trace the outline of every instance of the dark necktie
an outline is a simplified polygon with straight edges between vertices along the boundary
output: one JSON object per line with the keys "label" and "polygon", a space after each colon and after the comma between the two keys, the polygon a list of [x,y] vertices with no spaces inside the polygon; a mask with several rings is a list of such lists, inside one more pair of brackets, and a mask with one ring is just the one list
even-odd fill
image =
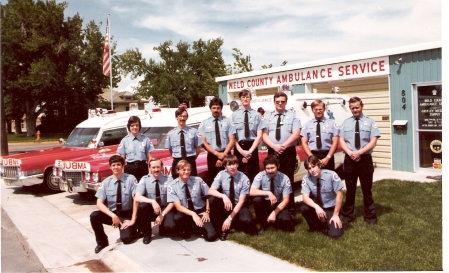
{"label": "dark necktie", "polygon": [[117,211],[121,211],[122,209],[122,197],[121,184],[121,180],[117,180],[117,192],[116,203]]}
{"label": "dark necktie", "polygon": [[358,150],[360,149],[360,135],[359,122],[359,118],[354,119],[356,120],[355,129],[355,149]]}
{"label": "dark necktie", "polygon": [[316,203],[320,206],[322,206],[323,205],[321,195],[321,185],[320,178],[317,178],[317,192]]}
{"label": "dark necktie", "polygon": [[230,179],[230,190],[229,188],[230,196],[230,200],[233,205],[234,205],[235,201],[235,197],[234,182],[234,177],[231,176]]}
{"label": "dark necktie", "polygon": [[180,132],[180,141],[181,149],[182,159],[186,159],[187,157],[186,149],[185,144],[184,132],[182,129]]}
{"label": "dark necktie", "polygon": [[276,127],[276,133],[275,137],[278,142],[281,138],[281,114],[277,114],[278,116]]}
{"label": "dark necktie", "polygon": [[188,188],[188,184],[186,183],[184,184],[185,190],[185,192],[186,198],[188,202],[188,209],[192,211],[194,211],[193,201],[192,203],[190,192]]}
{"label": "dark necktie", "polygon": [[274,185],[274,178],[271,178],[270,181],[271,181],[270,184],[270,191],[274,194],[275,194]]}
{"label": "dark necktie", "polygon": [[155,181],[156,184],[155,185],[156,199],[159,198],[160,200],[160,188],[159,181],[157,178]]}
{"label": "dark necktie", "polygon": [[318,120],[317,119],[316,134],[316,145],[318,150],[320,150],[322,148],[321,135],[320,122],[322,121]]}
{"label": "dark necktie", "polygon": [[248,139],[250,136],[249,121],[248,114],[248,110],[243,111],[245,112],[245,116],[244,121],[245,127],[244,131],[245,129],[245,139]]}
{"label": "dark necktie", "polygon": [[220,148],[221,146],[221,142],[220,133],[218,119],[215,119],[215,127],[216,143],[217,147]]}

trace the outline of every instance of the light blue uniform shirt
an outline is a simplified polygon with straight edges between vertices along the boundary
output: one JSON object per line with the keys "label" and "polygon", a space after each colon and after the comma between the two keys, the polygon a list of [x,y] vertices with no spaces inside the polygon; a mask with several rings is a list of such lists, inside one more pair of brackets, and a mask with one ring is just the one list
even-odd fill
{"label": "light blue uniform shirt", "polygon": [[278,112],[274,111],[266,113],[263,120],[264,124],[264,130],[267,130],[269,137],[274,144],[283,144],[292,134],[294,129],[298,129],[302,128],[300,120],[296,117],[296,113],[289,110],[285,110],[281,115],[281,136],[280,141],[276,140],[276,128],[278,117]]}
{"label": "light blue uniform shirt", "polygon": [[[274,179],[274,194],[278,202],[282,202],[284,195],[289,195],[292,191],[291,183],[288,176],[278,171]],[[258,173],[254,179],[253,183],[251,187],[252,187],[266,191],[270,191],[271,179],[269,175],[268,175],[266,171],[263,171]],[[269,200],[268,195],[264,199]]]}
{"label": "light blue uniform shirt", "polygon": [[262,116],[258,112],[251,108],[248,111],[248,116],[249,130],[250,134],[249,138],[245,138],[245,109],[240,109],[232,113],[231,117],[231,121],[235,128],[236,132],[236,141],[245,140],[254,140],[257,136],[257,131],[264,129],[262,121]]}
{"label": "light blue uniform shirt", "polygon": [[[117,189],[118,183],[116,178],[113,174],[103,181],[101,186],[96,193],[95,196],[103,201],[107,200],[107,203],[109,210],[113,211],[117,210],[116,202],[117,198]],[[137,184],[136,178],[132,174],[123,173],[120,179],[122,188],[121,192],[122,196],[122,211],[127,211],[133,209],[133,193]]]}
{"label": "light blue uniform shirt", "polygon": [[305,124],[301,131],[300,136],[308,138],[308,145],[309,149],[313,151],[326,150],[330,150],[332,143],[332,138],[339,135],[339,128],[336,124],[334,120],[323,117],[320,122],[321,138],[322,148],[318,149],[316,145],[316,132],[317,120],[314,118],[305,123]]}
{"label": "light blue uniform shirt", "polygon": [[[337,173],[333,171],[325,169],[322,169],[321,172],[320,182],[321,186],[321,197],[323,204],[323,208],[327,208],[334,207],[336,203],[336,194],[339,190],[343,189],[344,185]],[[312,195],[316,198],[317,194],[317,179],[308,173],[308,174],[303,177],[301,193],[304,194],[308,194],[313,200]]]}
{"label": "light blue uniform shirt", "polygon": [[200,136],[205,136],[207,142],[214,150],[219,151],[223,151],[226,147],[229,142],[229,136],[234,135],[236,132],[234,127],[232,124],[230,119],[224,116],[219,116],[218,120],[220,132],[221,146],[217,147],[216,143],[215,124],[215,118],[212,116],[203,121],[199,126],[198,131]]}
{"label": "light blue uniform shirt", "polygon": [[188,208],[188,202],[187,198],[185,194],[185,190],[184,185],[187,185],[190,191],[191,198],[195,211],[202,208],[207,204],[202,198],[203,196],[207,196],[209,189],[208,185],[199,177],[195,176],[190,176],[186,184],[179,180],[179,178],[175,179],[168,187],[168,201],[170,204],[179,200],[184,207]]}
{"label": "light blue uniform shirt", "polygon": [[[243,172],[237,171],[234,177],[234,194],[235,200],[230,200],[235,202],[233,204],[237,204],[241,195],[248,195],[250,191],[250,182],[248,178]],[[222,188],[224,194],[229,198],[230,196],[230,182],[231,180],[230,175],[227,170],[223,170],[218,173],[213,182],[211,186],[217,189]]]}
{"label": "light blue uniform shirt", "polygon": [[[202,138],[198,135],[198,131],[194,128],[187,126],[183,129],[184,133],[185,146],[187,157],[196,156],[196,148],[202,145]],[[172,151],[172,158],[182,158],[180,138],[181,134],[181,129],[178,127],[170,131],[167,135],[165,144],[165,148],[166,148]]]}
{"label": "light blue uniform shirt", "polygon": [[148,161],[147,154],[154,150],[154,147],[150,139],[139,132],[139,136],[135,137],[131,134],[124,137],[121,141],[118,147],[117,152],[121,155],[125,155],[126,162],[143,161]]}
{"label": "light blue uniform shirt", "polygon": [[157,201],[161,207],[165,207],[168,205],[167,198],[167,193],[168,185],[172,182],[172,178],[165,174],[161,174],[158,180],[159,180],[160,196],[160,200],[156,200],[156,185],[156,180],[152,174],[149,174],[142,177],[139,183],[136,187],[134,194],[139,192],[142,196],[146,196],[147,198],[152,199]]}
{"label": "light blue uniform shirt", "polygon": [[[362,115],[359,119],[360,143],[362,148],[367,145],[372,137],[380,137],[380,133],[378,128],[374,120],[364,115]],[[343,137],[350,150],[355,151],[355,127],[356,121],[353,115],[352,117],[348,118],[344,121],[340,130],[340,137]],[[373,150],[369,150],[364,154],[371,154]]]}

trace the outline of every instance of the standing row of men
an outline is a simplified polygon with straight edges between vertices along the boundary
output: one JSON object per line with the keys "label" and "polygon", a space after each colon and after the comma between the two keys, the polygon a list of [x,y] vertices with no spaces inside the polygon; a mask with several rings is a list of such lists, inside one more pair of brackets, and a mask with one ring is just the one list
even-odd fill
{"label": "standing row of men", "polygon": [[[318,230],[317,222],[309,221],[310,212],[304,206],[314,207],[318,219],[330,218],[329,222],[341,230],[341,222],[347,223],[353,220],[356,184],[360,176],[364,197],[365,221],[374,225],[377,220],[371,192],[373,168],[371,154],[380,133],[373,120],[363,115],[363,102],[355,96],[348,102],[353,116],[345,120],[340,131],[333,121],[324,117],[325,104],[321,101],[316,101],[311,105],[315,118],[305,124],[301,133],[301,123],[294,112],[286,109],[287,95],[281,91],[274,95],[275,111],[266,113],[264,118],[250,106],[251,94],[248,90],[242,90],[239,95],[243,108],[233,113],[230,120],[222,115],[223,102],[219,99],[210,101],[211,117],[203,121],[198,131],[186,125],[188,114],[185,108],[178,109],[175,114],[179,126],[168,134],[166,144],[173,158],[173,186],[170,186],[169,178],[161,173],[162,165],[161,160],[151,160],[152,144],[139,133],[141,121],[127,123],[131,134],[123,139],[118,151],[126,161],[125,172],[134,172],[128,168],[142,168],[147,159],[152,174],[143,176],[136,174],[140,182],[135,193],[135,203],[129,220],[121,221],[118,206],[114,207],[109,200],[115,197],[118,205],[119,193],[129,198],[129,179],[137,186],[137,180],[127,177],[123,193],[115,190],[122,179],[110,177],[104,181],[97,205],[108,199],[109,213],[99,204],[100,211],[109,216],[114,226],[121,225],[121,233],[139,219],[150,219],[161,225],[160,235],[168,234],[176,226],[183,226],[182,232],[186,232],[186,224],[174,225],[181,220],[191,225],[203,227],[205,240],[212,240],[218,236],[224,240],[235,216],[243,226],[252,226],[247,224],[249,220],[244,198],[249,193],[231,197],[231,185],[245,189],[244,184],[252,185],[250,192],[255,197],[253,201],[260,225],[259,234],[263,233],[269,222],[283,222],[284,230],[294,230],[293,224],[288,224],[292,217],[285,208],[292,208],[294,204],[291,186],[296,159],[296,142],[300,135],[304,150],[310,157],[304,164],[309,173],[302,182],[304,201],[301,211],[309,224],[309,231]],[[342,199],[340,180],[335,173],[328,173],[320,168],[334,169],[335,165],[333,155],[339,142],[346,155],[344,164],[346,177],[347,197],[342,210],[342,222],[339,218]],[[196,161],[202,145],[208,152],[208,185],[197,176]],[[259,173],[258,145],[262,139],[268,145],[268,164],[264,161],[264,171]],[[151,242],[151,220],[150,223],[138,223],[140,233],[144,236],[144,243]],[[323,202],[320,192],[334,188],[333,200]],[[210,203],[220,203],[229,214],[219,212],[214,204],[214,213],[218,216],[210,218],[211,208]],[[96,253],[107,245],[102,234],[98,235],[94,228],[97,239]],[[140,235],[135,233],[121,239],[125,243]],[[333,217],[322,212],[330,207],[333,211]],[[329,231],[328,236],[339,237],[338,232]],[[115,189],[104,192],[104,188],[113,184]],[[238,179],[244,176],[245,181],[230,183]],[[169,215],[174,206],[178,214]],[[229,156],[233,147],[236,158]],[[221,193],[227,186],[229,195]],[[191,216],[192,223],[186,220],[185,215]],[[115,192],[116,196],[108,196],[107,192]],[[200,196],[212,196],[204,201]],[[316,186],[306,187],[308,181]],[[332,186],[326,186],[328,179]],[[340,181],[336,186],[332,181]],[[191,236],[187,232],[183,237]],[[124,206],[129,209],[130,203]],[[102,223],[110,223],[103,219]]]}

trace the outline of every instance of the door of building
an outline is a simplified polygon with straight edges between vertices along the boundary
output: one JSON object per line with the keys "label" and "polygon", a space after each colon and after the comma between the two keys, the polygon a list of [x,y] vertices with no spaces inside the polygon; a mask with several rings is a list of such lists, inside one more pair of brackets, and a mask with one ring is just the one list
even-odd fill
{"label": "door of building", "polygon": [[442,156],[443,152],[442,145],[442,84],[431,84],[427,85],[415,85],[415,97],[417,104],[415,112],[416,121],[415,124],[415,138],[419,141],[415,142],[415,170],[422,169],[429,169],[442,170]]}

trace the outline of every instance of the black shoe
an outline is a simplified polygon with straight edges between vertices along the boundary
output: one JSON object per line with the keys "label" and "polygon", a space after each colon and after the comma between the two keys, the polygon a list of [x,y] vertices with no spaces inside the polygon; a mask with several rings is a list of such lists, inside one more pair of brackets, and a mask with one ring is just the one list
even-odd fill
{"label": "black shoe", "polygon": [[261,235],[265,232],[265,230],[262,226],[262,228],[260,228],[257,234],[260,236]]}
{"label": "black shoe", "polygon": [[148,244],[150,243],[152,239],[151,235],[145,235],[143,238],[143,244]]}
{"label": "black shoe", "polygon": [[181,235],[182,238],[185,239],[189,239],[191,237],[191,233],[186,232],[182,232]]}
{"label": "black shoe", "polygon": [[95,249],[95,253],[99,253],[102,249],[106,248],[108,245],[97,245]]}
{"label": "black shoe", "polygon": [[366,223],[370,225],[376,225],[377,223],[377,219],[373,219],[375,220],[365,220]]}
{"label": "black shoe", "polygon": [[229,232],[222,232],[220,235],[219,239],[222,241],[225,241],[227,237],[228,233]]}

